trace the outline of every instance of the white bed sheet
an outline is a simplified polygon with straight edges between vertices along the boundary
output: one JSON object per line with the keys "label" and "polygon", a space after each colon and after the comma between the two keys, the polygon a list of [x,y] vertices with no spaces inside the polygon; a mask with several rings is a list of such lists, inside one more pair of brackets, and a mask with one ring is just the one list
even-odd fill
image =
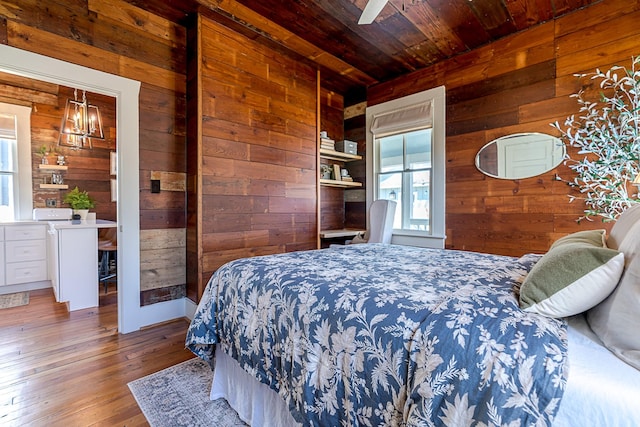
{"label": "white bed sheet", "polygon": [[[640,426],[640,372],[618,358],[603,346],[598,338],[591,330],[582,314],[569,318],[568,343],[569,371],[567,386],[553,427],[573,427],[578,426],[635,427]],[[628,331],[628,333],[640,333],[640,331]]]}
{"label": "white bed sheet", "polygon": [[[569,317],[568,339],[569,372],[567,386],[553,427],[640,427],[640,372],[619,359],[604,347],[589,327],[583,315]],[[225,398],[238,413],[241,419],[254,427],[286,427],[298,425],[289,412],[286,404],[276,393],[241,369],[237,362],[217,348],[216,353],[216,365],[211,393],[211,399]],[[640,333],[640,331],[629,331],[629,333]]]}

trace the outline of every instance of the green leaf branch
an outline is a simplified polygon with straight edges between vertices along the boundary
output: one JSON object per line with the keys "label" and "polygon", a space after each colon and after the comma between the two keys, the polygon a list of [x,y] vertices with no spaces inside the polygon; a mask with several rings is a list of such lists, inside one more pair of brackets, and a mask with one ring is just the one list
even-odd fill
{"label": "green leaf branch", "polygon": [[639,163],[640,147],[640,57],[634,57],[630,69],[617,65],[604,72],[598,69],[593,73],[575,75],[580,78],[588,78],[599,83],[600,97],[598,101],[588,100],[584,89],[570,96],[580,104],[579,116],[572,115],[565,120],[564,127],[557,122],[550,124],[561,133],[561,138],[572,147],[578,148],[578,158],[567,157],[565,164],[577,174],[574,178],[567,180],[555,177],[578,190],[579,194],[569,195],[571,201],[578,199],[584,200],[586,205],[583,216],[577,220],[600,216],[604,222],[615,220],[624,210],[639,202],[637,192],[631,184],[640,171]]}

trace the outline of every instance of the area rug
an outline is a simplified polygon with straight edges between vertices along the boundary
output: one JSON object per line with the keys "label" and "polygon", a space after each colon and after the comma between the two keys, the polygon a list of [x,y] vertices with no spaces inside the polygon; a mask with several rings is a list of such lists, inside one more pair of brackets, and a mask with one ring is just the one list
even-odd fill
{"label": "area rug", "polygon": [[185,426],[195,427],[202,426],[231,427],[246,425],[224,399],[210,401],[209,396],[213,373],[207,363],[198,358],[194,358],[187,361],[131,382],[127,384],[151,427],[162,427]]}
{"label": "area rug", "polygon": [[21,292],[8,294],[0,295],[0,309],[16,307],[25,305],[29,304],[29,292],[25,291],[26,292]]}

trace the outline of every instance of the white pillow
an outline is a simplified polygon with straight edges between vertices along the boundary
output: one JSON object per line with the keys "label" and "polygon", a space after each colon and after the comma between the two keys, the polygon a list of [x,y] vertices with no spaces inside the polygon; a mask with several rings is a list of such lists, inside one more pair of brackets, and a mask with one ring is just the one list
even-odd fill
{"label": "white pillow", "polygon": [[588,230],[571,234],[560,239],[553,244],[550,249],[534,266],[526,277],[520,289],[520,306],[524,311],[536,313],[555,318],[571,316],[586,311],[604,300],[616,287],[624,268],[624,255],[619,251],[607,248],[604,242],[605,230]]}

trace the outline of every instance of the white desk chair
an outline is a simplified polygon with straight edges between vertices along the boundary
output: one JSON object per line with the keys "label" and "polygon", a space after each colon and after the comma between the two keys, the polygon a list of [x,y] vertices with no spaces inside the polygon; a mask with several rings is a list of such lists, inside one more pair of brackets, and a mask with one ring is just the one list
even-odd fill
{"label": "white desk chair", "polygon": [[394,219],[397,202],[390,200],[380,199],[373,202],[370,207],[369,214],[369,224],[370,226],[363,237],[357,236],[352,240],[346,242],[347,244],[364,243],[383,243],[387,244],[391,243]]}
{"label": "white desk chair", "polygon": [[397,203],[395,201],[383,199],[380,199],[373,202],[370,207],[369,218],[370,225],[367,243],[384,243],[389,244],[391,242],[395,212]]}

